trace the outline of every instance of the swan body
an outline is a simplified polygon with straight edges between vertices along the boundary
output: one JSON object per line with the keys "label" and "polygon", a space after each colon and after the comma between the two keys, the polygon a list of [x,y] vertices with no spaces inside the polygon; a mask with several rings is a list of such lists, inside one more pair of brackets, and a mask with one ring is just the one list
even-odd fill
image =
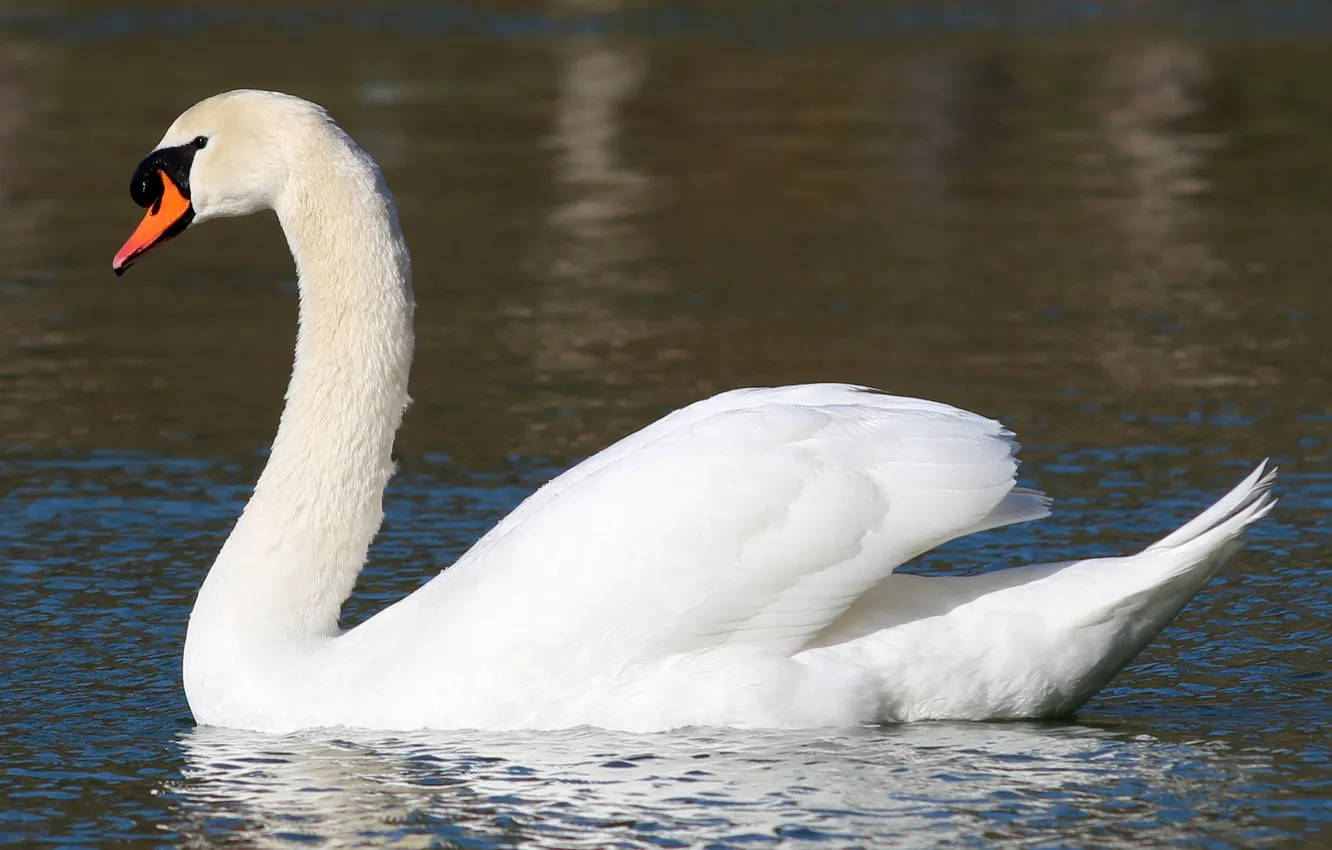
{"label": "swan body", "polygon": [[377,728],[543,728],[594,725],[644,731],[691,725],[804,727],[934,719],[998,719],[1068,715],[1111,679],[1222,566],[1249,525],[1272,509],[1272,474],[1263,465],[1200,517],[1137,555],[1022,567],[967,577],[895,575],[894,568],[952,538],[1048,515],[1047,498],[1015,486],[1017,444],[999,423],[946,405],[837,384],[735,390],[678,410],[558,476],[527,499],[448,570],[354,629],[340,633],[337,619],[382,520],[382,493],[393,471],[390,449],[407,400],[413,308],[410,262],[389,193],[374,162],[314,104],[275,92],[237,91],[207,99],[181,115],[136,173],[131,194],[150,212],[112,265],[120,272],[147,250],[199,221],[272,207],[285,231],[299,271],[299,334],[287,401],[268,464],[201,588],[190,619],[184,654],[184,689],[198,723],[274,732],[335,725]]}

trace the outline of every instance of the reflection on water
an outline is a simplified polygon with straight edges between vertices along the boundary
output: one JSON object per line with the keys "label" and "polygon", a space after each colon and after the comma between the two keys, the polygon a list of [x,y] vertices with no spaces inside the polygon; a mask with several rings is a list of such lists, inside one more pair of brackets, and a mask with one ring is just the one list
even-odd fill
{"label": "reflection on water", "polygon": [[559,45],[559,81],[550,143],[554,150],[560,201],[547,218],[549,258],[543,270],[547,283],[533,312],[535,344],[532,363],[536,369],[562,371],[589,369],[603,364],[607,348],[612,352],[648,331],[643,322],[616,315],[613,304],[655,285],[633,273],[649,250],[640,223],[653,187],[649,176],[623,164],[619,153],[622,105],[637,92],[647,69],[643,48],[615,47],[596,35],[564,39]]}
{"label": "reflection on water", "polygon": [[958,214],[965,212],[968,195],[975,192],[974,184],[989,182],[1006,170],[1005,154],[1016,143],[1023,144],[1015,118],[1025,107],[1026,94],[1014,76],[1011,58],[999,52],[962,55],[924,51],[910,55],[900,68],[901,90],[896,103],[901,123],[898,184],[889,199],[900,210],[893,224],[900,231],[909,266],[932,275],[923,281],[914,273],[908,285],[949,286],[963,284],[974,271],[977,260],[956,249],[968,237]]}
{"label": "reflection on water", "polygon": [[[662,268],[650,264],[653,252],[644,221],[657,187],[652,176],[625,163],[623,152],[623,109],[640,91],[650,63],[647,47],[593,33],[564,36],[553,43],[557,67],[551,131],[543,141],[553,154],[556,186],[555,202],[535,243],[537,288],[527,303],[512,305],[507,312],[518,323],[514,341],[527,356],[538,392],[512,410],[539,433],[548,424],[532,415],[559,405],[579,419],[589,411],[621,404],[634,392],[644,348],[630,349],[631,345],[660,337],[681,326],[681,317],[645,310],[642,305],[667,287]],[[591,398],[568,393],[568,382],[588,373],[596,375],[601,388]],[[619,4],[611,0],[569,0],[569,11],[606,11]]]}
{"label": "reflection on water", "polygon": [[45,207],[32,198],[31,172],[25,168],[36,133],[38,95],[34,88],[40,50],[37,46],[0,35],[0,388],[0,435],[12,435],[21,439],[40,439],[43,426],[24,418],[22,404],[42,395],[58,366],[39,355],[43,348],[66,342],[65,336],[43,320],[50,307],[32,283],[41,276],[31,267],[34,236],[48,225]]}
{"label": "reflection on water", "polygon": [[[239,846],[286,846],[297,839],[337,847],[386,842],[393,846],[427,846],[429,840],[472,842],[485,846],[602,847],[612,844],[675,846],[730,845],[781,840],[924,847],[980,835],[987,841],[1027,838],[1054,829],[1069,846],[1136,847],[1212,837],[1261,843],[1267,836],[1245,801],[1255,777],[1271,769],[1263,753],[1236,754],[1220,743],[1171,743],[1079,726],[930,724],[893,729],[822,733],[702,731],[643,737],[588,730],[554,734],[314,733],[276,739],[202,727],[179,737],[186,767],[161,790],[172,803],[174,826],[187,840],[214,841],[220,833]],[[411,833],[428,824],[433,839]]]}
{"label": "reflection on water", "polygon": [[1208,158],[1225,140],[1195,127],[1213,79],[1204,54],[1192,47],[1172,42],[1151,42],[1112,55],[1105,64],[1097,97],[1106,157],[1095,162],[1096,203],[1109,218],[1120,247],[1119,263],[1108,264],[1106,277],[1095,281],[1096,295],[1107,304],[1100,361],[1117,385],[1130,387],[1227,385],[1251,379],[1224,373],[1217,345],[1197,340],[1193,331],[1200,318],[1233,318],[1213,283],[1224,267],[1206,240],[1206,214],[1200,202],[1208,190]]}

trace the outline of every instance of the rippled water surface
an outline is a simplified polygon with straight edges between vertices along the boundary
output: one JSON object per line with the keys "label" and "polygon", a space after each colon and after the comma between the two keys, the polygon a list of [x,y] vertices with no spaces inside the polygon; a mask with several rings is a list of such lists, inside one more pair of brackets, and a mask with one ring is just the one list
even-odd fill
{"label": "rippled water surface", "polygon": [[[82,845],[509,847],[1327,846],[1332,829],[1332,459],[1332,87],[1332,4],[640,3],[566,1],[546,4],[0,3],[0,792],[0,842]],[[637,737],[589,730],[528,735],[331,732],[272,738],[194,727],[179,686],[179,656],[192,597],[258,472],[279,413],[295,326],[294,274],[271,215],[198,227],[116,281],[108,260],[138,220],[125,181],[174,116],[201,96],[240,85],[285,89],[321,101],[384,164],[416,261],[419,348],[386,525],[344,619],[351,624],[418,586],[550,475],[672,407],[732,386],[843,379],[950,402],[1001,418],[1023,437],[1023,481],[1056,497],[1053,518],[949,544],[911,569],[946,573],[1133,550],[1165,534],[1270,455],[1281,467],[1280,504],[1231,564],[1073,723],[943,724],[800,734],[710,730]]]}

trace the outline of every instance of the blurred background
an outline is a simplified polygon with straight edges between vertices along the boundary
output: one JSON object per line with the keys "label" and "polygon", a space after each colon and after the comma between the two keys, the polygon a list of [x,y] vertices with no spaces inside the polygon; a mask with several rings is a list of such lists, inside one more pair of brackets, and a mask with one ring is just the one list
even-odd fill
{"label": "blurred background", "polygon": [[[350,623],[414,588],[547,477],[670,409],[727,388],[837,379],[947,402],[1001,419],[1024,440],[1024,481],[1056,497],[1054,519],[949,547],[919,569],[970,570],[1136,548],[1191,514],[1267,455],[1283,466],[1282,505],[1231,569],[1084,716],[1114,733],[1087,751],[1152,763],[1131,782],[1112,774],[1088,797],[1041,806],[1043,784],[985,841],[1034,836],[1051,823],[1097,843],[1311,841],[1330,820],[1325,725],[1332,715],[1327,560],[1332,551],[1332,286],[1332,2],[924,2],[618,2],[0,2],[0,566],[8,600],[1,630],[9,798],[30,801],[0,820],[0,838],[210,840],[267,820],[223,793],[179,691],[178,654],[192,595],[256,477],[279,416],[295,331],[295,274],[272,214],[199,226],[115,279],[108,264],[142,214],[127,196],[128,177],[178,113],[209,94],[240,87],[280,89],[321,103],[382,164],[414,256],[418,317],[412,406],[397,445],[403,470],[387,495],[388,523],[348,614]],[[976,837],[954,799],[925,833],[888,818],[833,834]],[[1157,757],[1137,736],[1219,746]],[[679,841],[747,834],[739,827],[680,827]],[[351,828],[318,807],[325,839]],[[1262,767],[1235,773],[1237,752],[1262,753]],[[967,811],[981,818],[1000,804],[985,791]],[[1153,796],[1177,767],[1195,778]],[[425,797],[397,804],[449,818]],[[1143,832],[1164,816],[1175,833]]]}
{"label": "blurred background", "polygon": [[1291,452],[1331,414],[1327,235],[1332,214],[1332,3],[621,3],[563,3],[53,3],[1,5],[0,90],[0,439],[44,449],[128,448],[191,453],[266,446],[278,414],[294,331],[293,270],[271,216],[198,228],[118,282],[106,266],[140,215],[126,195],[129,173],[180,111],[208,94],[239,87],[277,88],[321,102],[381,164],[397,197],[416,266],[420,344],[402,453],[443,452],[475,467],[512,452],[566,461],[699,396],[740,385],[843,379],[940,399],[1000,417],[1037,442],[1218,442],[1164,431],[1153,418],[1259,416],[1275,430],[1236,451],[1245,458]]}

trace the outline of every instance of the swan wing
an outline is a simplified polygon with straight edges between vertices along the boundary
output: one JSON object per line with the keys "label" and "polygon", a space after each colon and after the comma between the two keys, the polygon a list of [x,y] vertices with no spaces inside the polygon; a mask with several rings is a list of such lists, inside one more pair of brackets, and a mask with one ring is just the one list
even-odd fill
{"label": "swan wing", "polygon": [[596,665],[732,645],[790,656],[899,564],[949,539],[984,528],[1048,514],[1044,498],[1029,491],[1014,492],[1015,444],[1001,424],[942,404],[885,395],[856,386],[824,385],[732,391],[675,412],[571,469],[535,493],[441,576],[414,595],[427,609],[466,628],[483,628],[476,618],[500,616],[515,626],[499,636],[491,622],[485,642],[491,647],[537,635],[549,645],[598,647]]}

